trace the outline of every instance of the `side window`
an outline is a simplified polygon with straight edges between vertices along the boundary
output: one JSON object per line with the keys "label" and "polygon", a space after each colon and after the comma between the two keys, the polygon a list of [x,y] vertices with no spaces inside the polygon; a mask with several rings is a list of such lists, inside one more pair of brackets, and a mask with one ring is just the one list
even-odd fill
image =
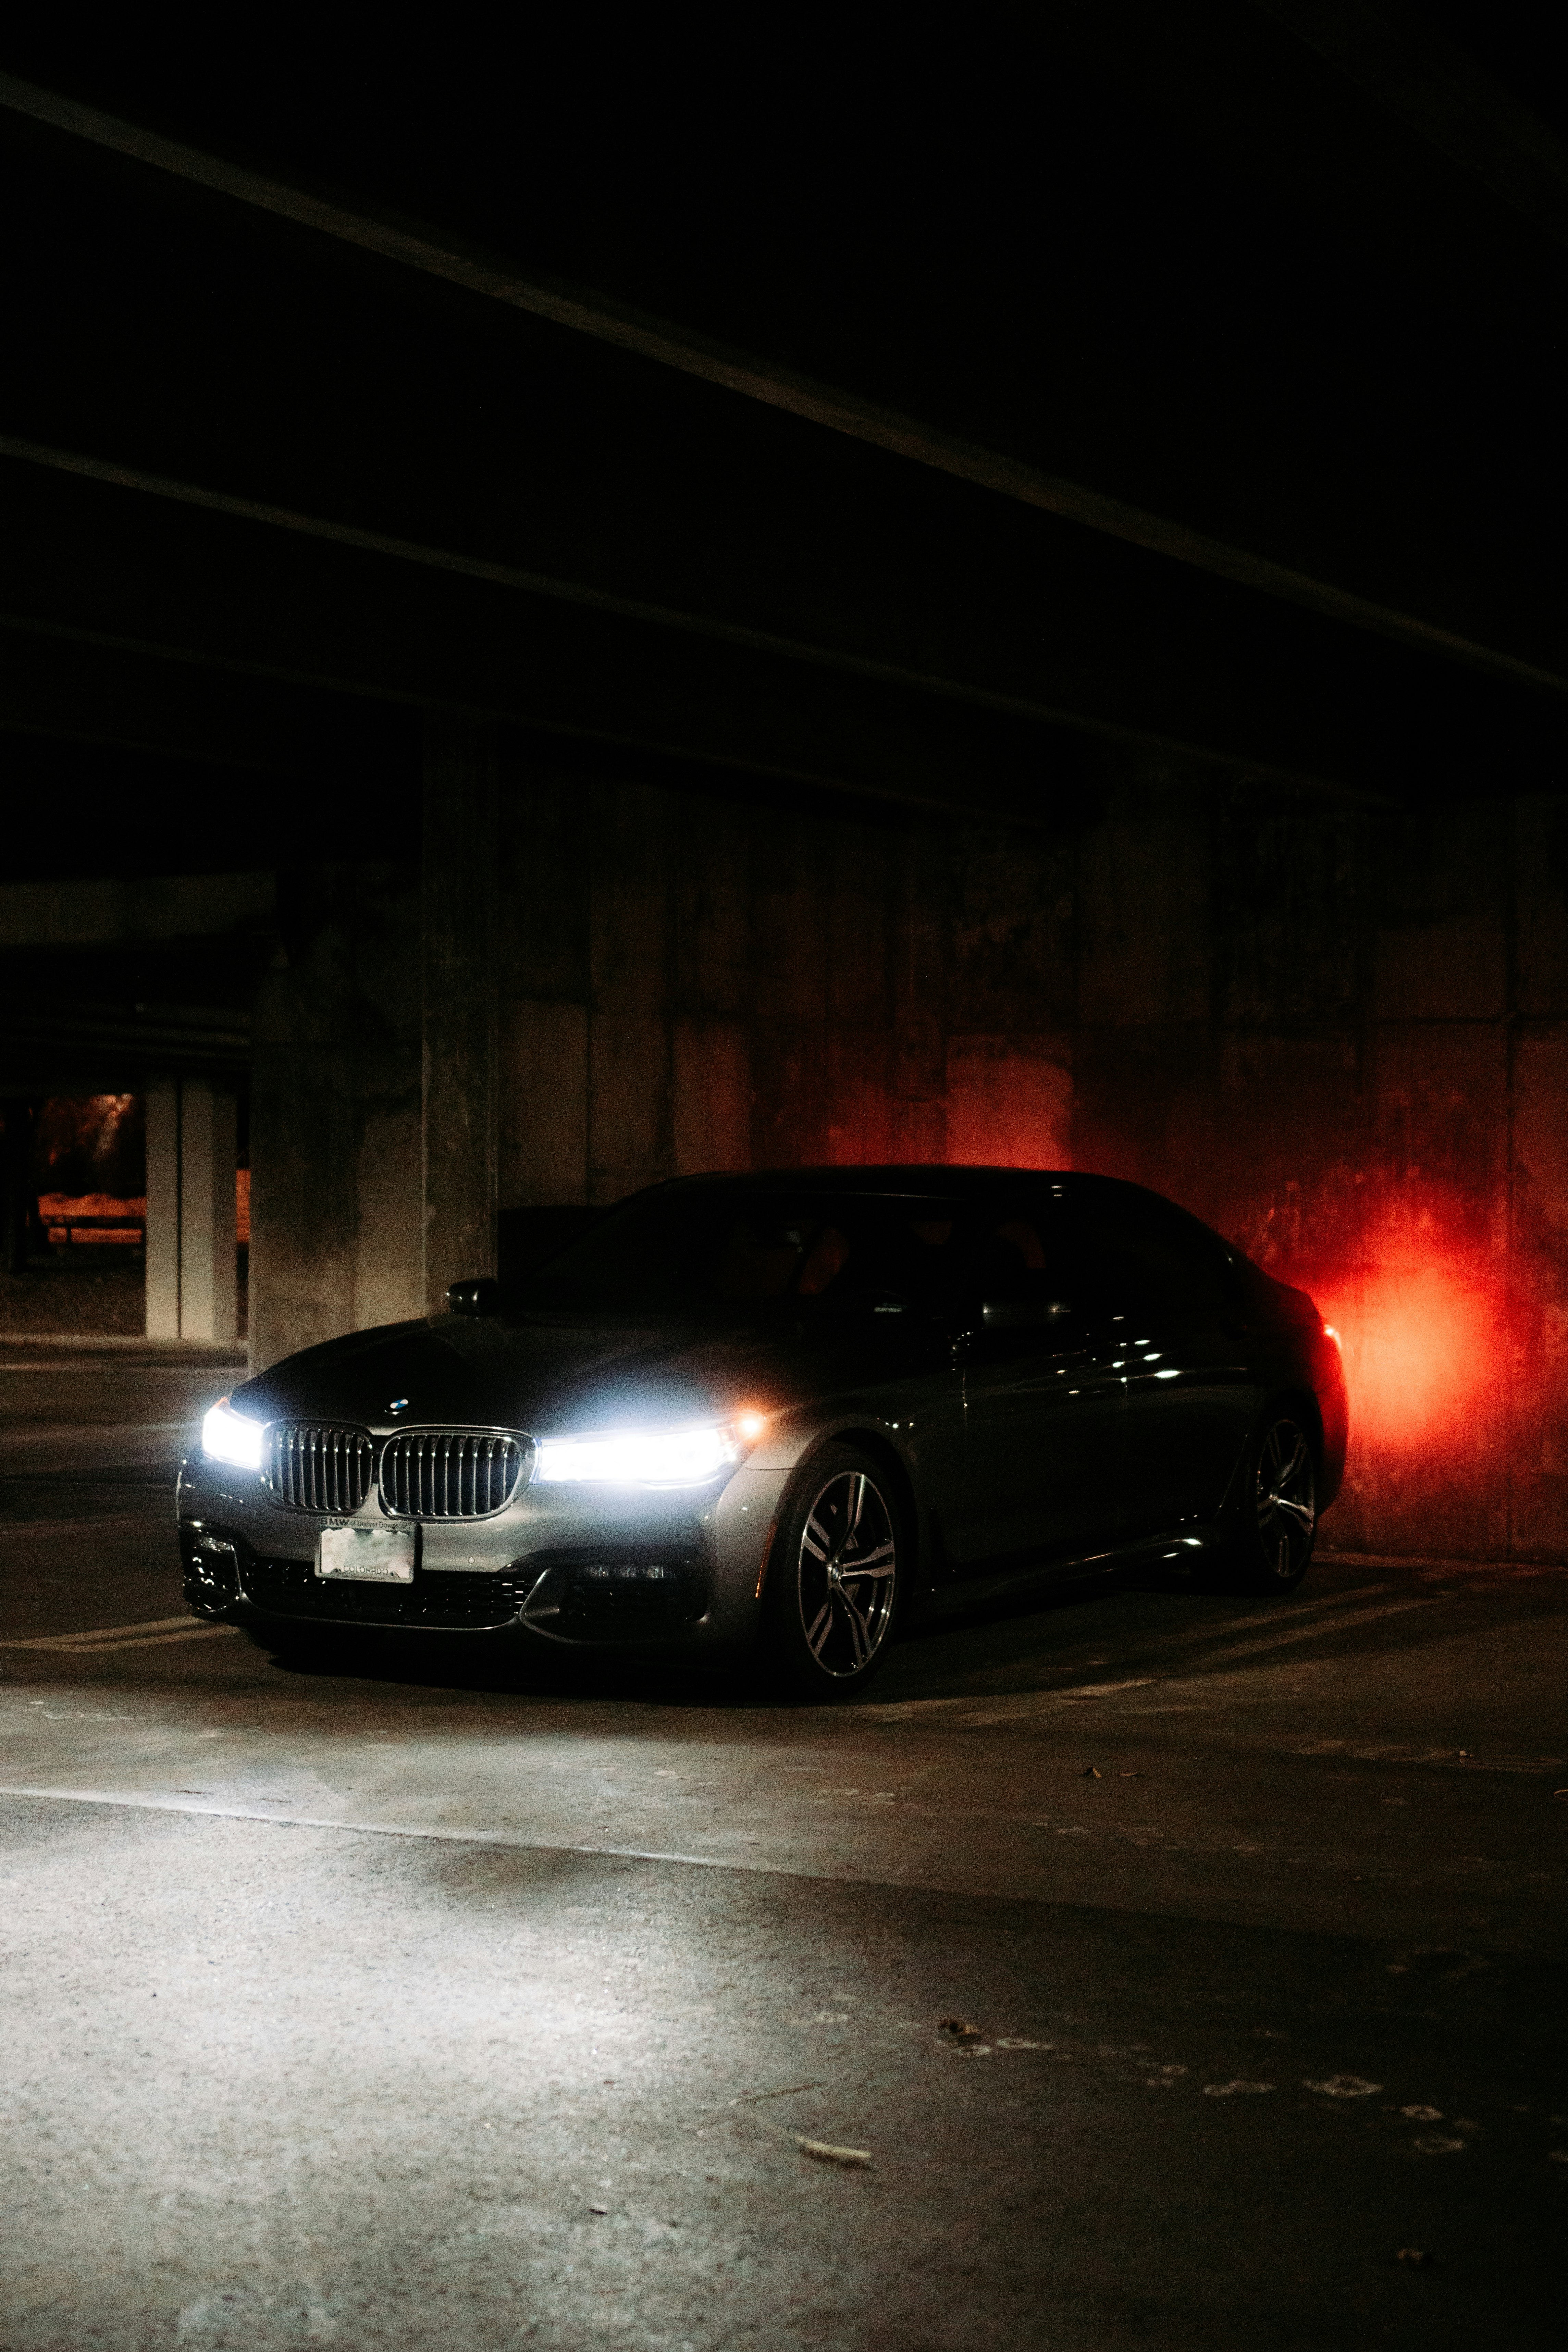
{"label": "side window", "polygon": [[969,1235],[967,1255],[971,1286],[987,1303],[997,1305],[1048,1304],[1062,1301],[1068,1295],[1072,1255],[1060,1209],[1052,1203],[1045,1212],[1036,1202],[999,1202],[995,1210],[977,1222]]}
{"label": "side window", "polygon": [[1087,1261],[1108,1304],[1119,1301],[1133,1311],[1174,1312],[1216,1307],[1228,1302],[1236,1283],[1222,1243],[1194,1219],[1155,1199],[1131,1192],[1125,1199],[1086,1205],[1081,1219]]}

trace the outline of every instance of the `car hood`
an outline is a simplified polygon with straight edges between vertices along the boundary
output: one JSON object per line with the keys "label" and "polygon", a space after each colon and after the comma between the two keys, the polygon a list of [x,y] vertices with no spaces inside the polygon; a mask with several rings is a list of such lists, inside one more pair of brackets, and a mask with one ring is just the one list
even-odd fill
{"label": "car hood", "polygon": [[257,1418],[347,1420],[383,1429],[436,1423],[507,1427],[542,1435],[619,1425],[675,1423],[751,1406],[775,1411],[818,1390],[827,1368],[799,1333],[694,1331],[690,1326],[659,1328],[539,1316],[518,1320],[449,1317],[385,1327],[330,1341],[288,1359],[234,1391],[236,1408]]}

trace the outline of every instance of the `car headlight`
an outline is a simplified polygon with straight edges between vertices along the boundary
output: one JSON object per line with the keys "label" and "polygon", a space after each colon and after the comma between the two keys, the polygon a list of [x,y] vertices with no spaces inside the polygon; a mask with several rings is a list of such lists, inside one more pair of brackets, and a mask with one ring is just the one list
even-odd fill
{"label": "car headlight", "polygon": [[264,1424],[237,1412],[226,1396],[207,1411],[202,1424],[202,1448],[208,1458],[256,1472],[261,1465]]}
{"label": "car headlight", "polygon": [[736,1462],[759,1430],[749,1426],[758,1416],[742,1415],[738,1423],[707,1424],[654,1431],[635,1431],[542,1440],[535,1479],[543,1483],[581,1482],[670,1486],[704,1485]]}

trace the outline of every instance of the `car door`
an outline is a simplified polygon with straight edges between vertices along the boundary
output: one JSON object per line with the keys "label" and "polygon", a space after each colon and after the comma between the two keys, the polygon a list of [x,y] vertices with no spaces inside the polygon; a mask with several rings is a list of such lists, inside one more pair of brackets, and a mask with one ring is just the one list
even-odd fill
{"label": "car door", "polygon": [[1113,1548],[1119,1535],[1124,1393],[1124,1328],[1080,1245],[1064,1199],[1046,1193],[1002,1203],[975,1234],[969,1309],[960,1344],[965,1402],[965,1472],[963,1512],[950,1534],[950,1550],[961,1574],[991,1574],[1009,1567],[1077,1560]]}
{"label": "car door", "polygon": [[801,1195],[774,1216],[775,1225],[813,1244],[797,1279],[796,1296],[806,1307],[812,1345],[820,1350],[819,1391],[851,1411],[864,1405],[896,1435],[915,1474],[921,1508],[936,1529],[939,1557],[963,1516],[965,1486],[965,1405],[963,1372],[951,1309],[961,1283],[952,1266],[962,1249],[960,1203],[930,1194]]}
{"label": "car door", "polygon": [[1116,1283],[1126,1311],[1123,1523],[1128,1538],[1157,1538],[1212,1521],[1253,1422],[1266,1400],[1255,1368],[1238,1267],[1220,1238],[1173,1205],[1134,1186],[1109,1185],[1085,1210],[1091,1244],[1102,1259],[1121,1269]]}

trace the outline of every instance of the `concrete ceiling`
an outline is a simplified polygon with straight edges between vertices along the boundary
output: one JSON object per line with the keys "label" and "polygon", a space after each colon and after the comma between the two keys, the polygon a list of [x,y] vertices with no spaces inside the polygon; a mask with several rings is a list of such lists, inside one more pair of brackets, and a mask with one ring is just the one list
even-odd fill
{"label": "concrete ceiling", "polygon": [[[619,33],[613,57],[580,26],[509,55],[456,28],[417,57],[323,46],[203,51],[15,40],[0,153],[14,222],[13,371],[0,442],[10,506],[0,718],[16,729],[299,774],[322,763],[310,746],[435,702],[488,710],[524,727],[749,775],[1053,821],[1101,744],[1193,752],[1270,775],[1390,795],[1556,786],[1568,732],[1568,615],[1552,559],[1565,489],[1554,362],[1568,255],[1549,217],[1554,132],[1479,73],[1453,99],[1453,29],[1384,10],[1375,73],[1323,9],[1213,5],[1180,14],[1117,5],[988,11],[955,48],[910,42],[903,19],[861,18],[851,39],[773,15],[679,54]],[[1430,62],[1436,38],[1450,99],[1425,120],[1388,58]]]}

